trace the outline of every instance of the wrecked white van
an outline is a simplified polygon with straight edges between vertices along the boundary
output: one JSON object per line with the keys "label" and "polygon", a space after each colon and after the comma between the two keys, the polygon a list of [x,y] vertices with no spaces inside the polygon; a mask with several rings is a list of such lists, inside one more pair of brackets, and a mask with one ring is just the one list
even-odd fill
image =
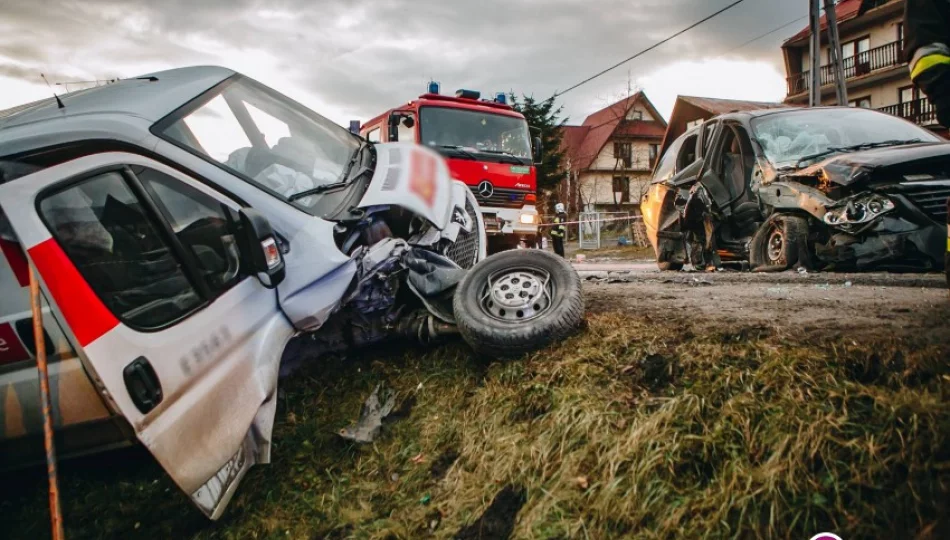
{"label": "wrecked white van", "polygon": [[58,448],[65,454],[78,454],[139,440],[208,517],[218,518],[250,465],[268,462],[279,374],[289,372],[298,355],[288,354],[290,342],[309,348],[307,357],[403,336],[428,344],[457,333],[482,354],[508,357],[543,347],[576,331],[583,321],[583,304],[578,276],[563,260],[536,250],[511,251],[485,259],[485,237],[477,202],[462,182],[452,181],[443,160],[420,146],[395,144],[373,145],[259,83],[225,68],[195,67],[156,73],[0,112],[0,430],[0,462],[6,468],[39,458],[40,419],[27,289],[30,264],[41,282]]}

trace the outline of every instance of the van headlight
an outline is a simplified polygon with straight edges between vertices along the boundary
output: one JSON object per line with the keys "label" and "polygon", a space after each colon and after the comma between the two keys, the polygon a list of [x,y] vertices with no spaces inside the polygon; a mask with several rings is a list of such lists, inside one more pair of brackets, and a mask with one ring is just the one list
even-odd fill
{"label": "van headlight", "polygon": [[520,217],[520,222],[523,224],[532,224],[536,223],[536,216],[533,214],[521,214]]}
{"label": "van headlight", "polygon": [[881,216],[895,209],[896,205],[890,198],[875,194],[867,195],[852,199],[850,201],[828,211],[823,219],[826,224],[837,227],[850,228],[854,226],[867,224],[873,222]]}

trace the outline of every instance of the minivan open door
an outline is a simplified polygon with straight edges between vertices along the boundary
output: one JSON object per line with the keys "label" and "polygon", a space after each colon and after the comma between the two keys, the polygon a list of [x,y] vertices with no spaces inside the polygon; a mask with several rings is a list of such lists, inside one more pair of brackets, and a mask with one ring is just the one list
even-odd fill
{"label": "minivan open door", "polygon": [[[109,405],[128,420],[142,445],[146,446],[176,483],[209,518],[217,520],[250,465],[269,462],[280,355],[294,331],[280,311],[272,283],[258,276],[261,267],[282,270],[281,257],[259,215],[249,221],[238,203],[191,177],[145,157],[123,153],[103,153],[57,165],[0,186],[0,207],[21,241],[58,318],[63,322],[86,370]],[[246,229],[252,221],[258,223],[252,235]]]}

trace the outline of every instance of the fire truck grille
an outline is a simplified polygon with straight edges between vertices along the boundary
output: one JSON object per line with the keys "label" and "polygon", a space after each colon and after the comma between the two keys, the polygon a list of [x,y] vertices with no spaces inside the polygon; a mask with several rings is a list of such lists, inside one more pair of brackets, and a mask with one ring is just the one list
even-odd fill
{"label": "fire truck grille", "polygon": [[464,269],[469,269],[474,266],[480,250],[480,237],[474,208],[470,201],[467,197],[465,209],[468,216],[473,224],[473,230],[470,232],[460,231],[455,243],[448,246],[445,255],[454,262]]}
{"label": "fire truck grille", "polygon": [[519,208],[523,207],[526,193],[522,191],[515,190],[501,189],[496,188],[491,196],[486,198],[477,193],[476,196],[480,205],[487,207],[514,208]]}

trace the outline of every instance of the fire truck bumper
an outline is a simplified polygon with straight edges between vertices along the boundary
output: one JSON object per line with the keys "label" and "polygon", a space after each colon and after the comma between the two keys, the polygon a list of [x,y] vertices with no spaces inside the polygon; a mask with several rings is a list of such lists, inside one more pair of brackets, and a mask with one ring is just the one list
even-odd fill
{"label": "fire truck bumper", "polygon": [[482,207],[487,236],[513,235],[526,240],[535,237],[538,233],[539,216],[535,206],[525,206],[519,209]]}

